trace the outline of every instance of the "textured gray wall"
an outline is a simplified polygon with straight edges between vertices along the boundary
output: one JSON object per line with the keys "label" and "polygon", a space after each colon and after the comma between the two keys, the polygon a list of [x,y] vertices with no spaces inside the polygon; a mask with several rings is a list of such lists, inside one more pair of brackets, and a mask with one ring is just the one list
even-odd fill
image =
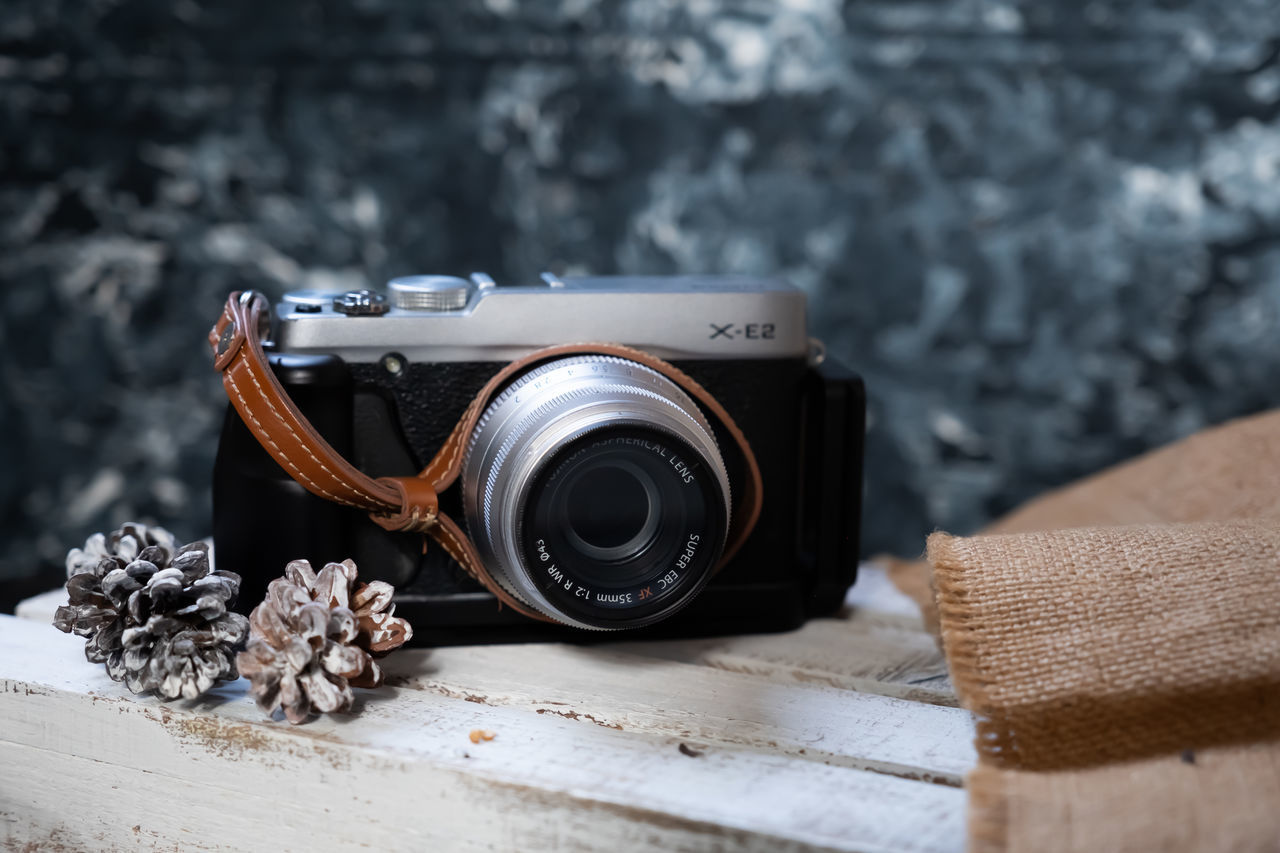
{"label": "textured gray wall", "polygon": [[244,0],[104,2],[9,0],[0,19],[0,342],[5,350],[0,382],[0,575],[19,576],[59,563],[67,546],[131,516],[158,519],[186,538],[208,531],[208,476],[223,399],[202,347],[203,335],[229,289],[377,283],[396,273],[485,269],[505,281],[538,272],[738,271],[783,273],[812,294],[817,334],[867,377],[872,397],[865,547],[916,553],[934,526],[965,532],[1030,494],[1214,422],[1280,402],[1280,11],[1268,0],[1169,3],[795,0],[788,2],[473,2]]}

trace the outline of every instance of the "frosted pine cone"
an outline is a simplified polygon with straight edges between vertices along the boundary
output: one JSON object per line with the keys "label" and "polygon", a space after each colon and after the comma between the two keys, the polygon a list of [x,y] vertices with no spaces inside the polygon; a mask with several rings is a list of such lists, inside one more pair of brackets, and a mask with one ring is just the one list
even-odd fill
{"label": "frosted pine cone", "polygon": [[73,549],[68,556],[68,605],[58,608],[53,624],[60,630],[86,637],[86,658],[92,662],[105,664],[109,676],[136,693],[155,692],[166,699],[198,697],[219,681],[238,677],[233,655],[248,633],[248,620],[231,611],[241,579],[231,572],[210,572],[206,545],[199,541],[174,550],[172,537],[157,528],[127,525],[108,536],[91,536],[84,549]]}
{"label": "frosted pine cone", "polygon": [[176,550],[175,538],[163,528],[130,522],[110,534],[96,533],[89,537],[83,549],[75,547],[69,551],[66,560],[66,573],[68,578],[83,572],[96,570],[101,560],[111,558],[120,569],[136,558],[148,547],[161,547],[170,557]]}
{"label": "frosted pine cone", "polygon": [[413,634],[408,621],[394,616],[393,587],[382,581],[359,583],[355,562],[329,563],[317,574],[305,559],[287,564],[284,577],[270,582],[266,599],[250,614],[251,633],[247,649],[238,656],[238,667],[249,680],[259,707],[269,713],[280,707],[291,724],[303,722],[311,712],[349,711],[353,701],[352,687],[378,687],[385,677],[375,659],[403,645]]}
{"label": "frosted pine cone", "polygon": [[242,645],[248,633],[248,624],[242,615],[232,613],[211,621],[204,628],[194,628],[179,619],[154,615],[145,626],[126,629],[123,636],[124,653],[121,667],[126,685],[136,694],[152,690],[165,698],[195,698],[207,691],[219,681],[236,679],[239,675],[235,665],[235,649]]}

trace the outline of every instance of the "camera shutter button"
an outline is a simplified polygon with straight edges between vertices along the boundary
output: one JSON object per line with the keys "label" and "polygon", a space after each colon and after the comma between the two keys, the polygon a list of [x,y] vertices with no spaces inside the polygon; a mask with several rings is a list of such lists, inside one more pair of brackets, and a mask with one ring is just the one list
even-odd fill
{"label": "camera shutter button", "polygon": [[453,311],[462,309],[467,305],[473,286],[469,280],[459,277],[439,275],[417,275],[393,279],[388,284],[388,292],[392,304],[399,309],[414,311]]}

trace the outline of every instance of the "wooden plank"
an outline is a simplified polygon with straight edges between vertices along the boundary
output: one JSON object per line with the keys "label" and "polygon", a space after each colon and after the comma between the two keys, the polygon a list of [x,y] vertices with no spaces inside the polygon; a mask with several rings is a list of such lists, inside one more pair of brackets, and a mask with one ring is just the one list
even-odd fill
{"label": "wooden plank", "polygon": [[411,668],[412,656],[388,659],[388,669],[399,675],[401,684],[488,705],[519,708],[622,730],[774,753],[956,785],[975,762],[971,716],[963,710],[814,685],[781,684],[751,675],[601,649],[538,643],[534,645],[434,649],[419,671]]}
{"label": "wooden plank", "polygon": [[849,593],[842,611],[834,617],[812,620],[798,630],[788,633],[655,642],[622,642],[613,647],[618,651],[681,661],[766,677],[785,683],[818,684],[953,707],[958,705],[942,649],[933,635],[927,632],[915,603],[896,589],[881,566],[867,562],[860,567],[858,581]]}
{"label": "wooden plank", "polygon": [[[653,642],[625,641],[608,646],[617,653],[641,655],[697,664],[764,677],[783,683],[818,684],[955,707],[957,702],[943,655],[934,637],[925,632],[914,603],[897,591],[879,566],[869,563],[861,566],[858,583],[851,590],[844,611],[837,618],[813,620],[800,629],[791,633]],[[18,617],[50,622],[55,608],[66,601],[63,590],[53,590],[19,604]]]}
{"label": "wooden plank", "polygon": [[15,617],[23,619],[51,624],[57,607],[68,603],[66,589],[58,588],[27,599],[19,603],[15,611]]}
{"label": "wooden plank", "polygon": [[[506,646],[456,647],[398,654],[386,660],[386,668],[399,685],[494,706],[512,707],[601,726],[736,748],[749,748],[958,786],[974,761],[971,715],[961,710],[804,683],[804,666],[792,668],[793,684],[781,684],[755,676],[750,669],[780,666],[770,662],[759,664],[743,655],[708,656],[729,665],[715,669],[608,647],[577,647],[558,644],[527,644]],[[734,639],[745,647],[770,648],[777,636]],[[809,667],[817,681],[829,684],[845,677]],[[807,651],[811,658],[821,650],[827,657],[840,654],[820,645]],[[781,642],[775,660],[784,660],[791,647]],[[663,647],[673,657],[683,654],[677,644]],[[874,666],[898,666],[890,655]],[[858,649],[852,640],[845,641],[851,655]],[[844,627],[828,623],[825,631]]]}
{"label": "wooden plank", "polygon": [[[659,643],[626,643],[591,648],[546,644],[437,649],[427,659],[413,652],[389,658],[388,668],[401,685],[489,705],[518,708],[602,726],[736,748],[747,748],[959,786],[974,761],[971,716],[955,707],[929,707],[955,704],[942,657],[932,638],[893,611],[903,598],[880,572],[865,569],[858,582],[868,587],[846,619],[816,620],[790,634]],[[61,602],[57,595],[25,606],[23,614],[42,618]]]}
{"label": "wooden plank", "polygon": [[[359,718],[322,718],[301,728],[263,720],[238,682],[221,687],[205,700],[168,704],[132,696],[81,657],[81,641],[43,625],[2,617],[0,623],[0,749],[0,839],[10,847],[31,844],[72,849],[179,844],[194,849],[344,849],[362,844],[406,850],[445,845],[451,849],[892,850],[959,850],[963,845],[963,791],[758,751],[713,748],[694,758],[680,753],[678,739],[588,725],[557,716],[466,701],[423,690],[394,689],[365,696]],[[466,735],[474,727],[498,732],[494,741],[473,746]],[[426,665],[436,654],[415,653]]]}
{"label": "wooden plank", "polygon": [[917,628],[904,627],[897,619],[881,620],[859,611],[844,619],[817,619],[790,633],[654,642],[625,642],[609,647],[621,654],[633,654],[696,664],[763,677],[782,683],[820,685],[884,695],[914,701],[956,707],[957,702],[943,654],[932,636]]}

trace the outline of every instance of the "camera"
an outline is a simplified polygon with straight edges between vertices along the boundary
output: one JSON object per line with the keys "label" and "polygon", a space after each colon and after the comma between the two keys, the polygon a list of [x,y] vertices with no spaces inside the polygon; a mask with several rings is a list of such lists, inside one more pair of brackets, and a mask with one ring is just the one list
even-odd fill
{"label": "camera", "polygon": [[[439,494],[439,511],[459,520],[500,591],[548,619],[540,622],[504,606],[443,549],[414,534],[386,530],[363,513],[307,491],[265,450],[234,408],[227,409],[214,468],[214,544],[218,564],[243,575],[242,607],[249,610],[290,559],[306,558],[316,565],[351,557],[363,578],[393,583],[397,610],[414,624],[414,642],[431,645],[539,640],[579,641],[628,637],[678,637],[787,630],[839,608],[857,571],[865,404],[863,383],[808,336],[805,293],[780,280],[739,276],[565,277],[544,274],[536,283],[504,285],[479,272],[468,277],[424,275],[393,279],[383,291],[291,291],[273,306],[264,344],[270,369],[308,424],[340,455],[369,477],[412,477],[452,441],[461,462],[457,485]],[[630,358],[604,345],[508,367],[549,347],[582,342],[620,344],[648,358]],[[757,490],[759,515],[747,538],[728,547],[731,520]],[[478,392],[500,379],[491,396],[473,403]]]}

